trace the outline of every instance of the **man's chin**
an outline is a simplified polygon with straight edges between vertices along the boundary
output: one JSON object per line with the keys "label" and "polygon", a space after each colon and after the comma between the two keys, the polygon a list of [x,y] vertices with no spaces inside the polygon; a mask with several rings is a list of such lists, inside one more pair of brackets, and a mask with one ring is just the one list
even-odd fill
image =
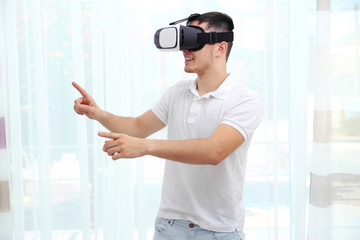
{"label": "man's chin", "polygon": [[196,72],[192,69],[185,67],[184,66],[184,71],[187,73],[194,73]]}

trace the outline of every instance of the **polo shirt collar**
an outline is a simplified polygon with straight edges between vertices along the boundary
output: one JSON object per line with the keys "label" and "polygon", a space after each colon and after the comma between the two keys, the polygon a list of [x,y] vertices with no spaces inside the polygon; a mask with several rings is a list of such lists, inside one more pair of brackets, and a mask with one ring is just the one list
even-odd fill
{"label": "polo shirt collar", "polygon": [[[214,91],[204,94],[201,98],[209,98],[211,96],[220,99],[225,99],[233,87],[234,83],[233,84],[233,79],[231,74],[228,75],[228,76],[220,86]],[[190,84],[189,89],[196,97],[200,98],[199,94],[196,88],[196,80],[195,80]]]}

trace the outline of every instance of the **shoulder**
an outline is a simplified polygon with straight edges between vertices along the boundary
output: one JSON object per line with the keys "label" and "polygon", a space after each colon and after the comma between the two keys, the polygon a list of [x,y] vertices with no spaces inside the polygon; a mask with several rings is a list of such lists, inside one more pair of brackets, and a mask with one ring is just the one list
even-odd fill
{"label": "shoulder", "polygon": [[260,97],[258,93],[252,90],[242,83],[233,78],[229,82],[228,89],[230,89],[226,98],[226,109],[223,121],[221,122],[229,125],[234,127],[236,129],[242,134],[245,139],[250,136],[260,123],[262,118],[262,109]]}
{"label": "shoulder", "polygon": [[230,75],[228,81],[229,79],[229,88],[230,90],[228,96],[228,101],[236,104],[247,103],[251,104],[252,105],[258,105],[258,107],[261,107],[261,101],[259,93],[251,89],[244,84],[239,81],[235,76]]}

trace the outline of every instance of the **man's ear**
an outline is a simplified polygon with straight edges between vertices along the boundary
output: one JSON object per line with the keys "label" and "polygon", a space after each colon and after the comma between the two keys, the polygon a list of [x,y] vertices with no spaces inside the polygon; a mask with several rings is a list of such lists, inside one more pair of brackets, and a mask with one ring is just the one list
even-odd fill
{"label": "man's ear", "polygon": [[226,52],[228,47],[228,43],[224,41],[219,43],[218,44],[216,51],[216,55],[214,56],[218,57],[225,56],[226,58]]}

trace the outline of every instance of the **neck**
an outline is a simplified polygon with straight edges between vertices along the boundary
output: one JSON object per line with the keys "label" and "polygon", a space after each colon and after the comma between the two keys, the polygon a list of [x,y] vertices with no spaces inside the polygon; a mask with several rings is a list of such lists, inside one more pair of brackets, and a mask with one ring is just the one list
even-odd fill
{"label": "neck", "polygon": [[196,81],[197,83],[197,90],[199,94],[199,96],[201,96],[209,92],[215,91],[218,87],[222,84],[229,74],[227,73],[226,68],[226,67],[222,69],[224,70],[219,71],[215,71],[200,73],[198,73],[198,77]]}

